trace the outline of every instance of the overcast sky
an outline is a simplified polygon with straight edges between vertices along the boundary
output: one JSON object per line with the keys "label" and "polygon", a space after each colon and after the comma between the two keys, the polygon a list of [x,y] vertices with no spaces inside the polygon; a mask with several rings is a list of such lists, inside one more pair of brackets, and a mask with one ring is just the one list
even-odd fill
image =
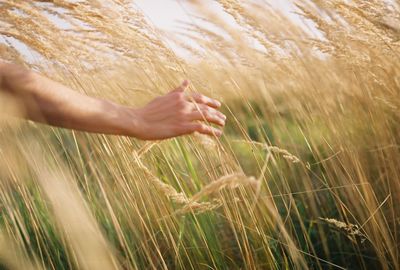
{"label": "overcast sky", "polygon": [[[182,23],[189,23],[200,24],[204,27],[218,32],[220,30],[212,28],[212,25],[207,25],[193,16],[196,12],[186,0],[134,0],[133,2],[141,9],[150,23],[160,30],[170,33],[182,32]],[[290,0],[259,0],[261,4],[269,5],[275,8],[299,25],[304,26],[314,31],[313,26],[306,22],[298,15],[294,13],[295,7]],[[222,18],[225,22],[234,27],[239,27],[231,16],[225,12],[218,2],[214,0],[201,0],[202,5],[207,5],[207,7]],[[190,54],[186,54],[183,50],[176,47],[170,43],[169,44],[178,55],[185,57],[190,56]],[[253,45],[256,48],[262,49],[260,45],[256,41],[252,41]],[[189,42],[191,46],[197,48],[196,44]]]}
{"label": "overcast sky", "polygon": [[[179,30],[179,25],[176,21],[193,22],[193,17],[189,16],[194,12],[190,8],[190,4],[185,4],[186,1],[182,0],[134,0],[133,2],[141,9],[153,24],[163,30],[170,31],[174,31]],[[277,8],[294,20],[300,21],[300,19],[297,15],[293,14],[293,6],[289,0],[266,0],[262,1],[259,1]],[[216,1],[202,0],[202,2],[228,22],[233,23],[233,19],[228,15],[224,13],[222,9]]]}
{"label": "overcast sky", "polygon": [[[186,0],[132,0],[143,12],[150,23],[160,30],[172,33],[176,33],[182,31],[182,24],[186,23],[203,24],[205,27],[204,22],[196,19],[192,16],[195,12],[187,2]],[[260,0],[260,3],[268,4],[276,8],[286,15],[292,20],[299,24],[305,24],[298,15],[294,14],[294,7],[289,0]],[[222,7],[215,0],[201,0],[201,3],[205,5],[215,13],[219,15],[224,21],[233,26],[236,24],[233,18],[223,11]],[[28,61],[32,60],[39,57],[38,55],[34,55],[24,44],[11,38],[7,38],[8,42],[20,50],[20,51]],[[69,27],[67,22],[56,17],[48,13],[49,18],[59,27],[63,29]],[[169,44],[176,52],[182,56],[187,56],[182,54],[184,52]],[[0,42],[5,43],[4,37],[0,37]]]}

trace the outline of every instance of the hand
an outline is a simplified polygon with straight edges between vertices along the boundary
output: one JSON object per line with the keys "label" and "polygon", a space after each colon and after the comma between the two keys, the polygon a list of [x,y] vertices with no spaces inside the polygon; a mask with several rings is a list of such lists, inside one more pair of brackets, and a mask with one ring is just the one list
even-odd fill
{"label": "hand", "polygon": [[209,123],[215,124],[222,127],[225,125],[226,116],[217,110],[221,106],[220,102],[205,96],[198,93],[188,94],[184,92],[189,83],[185,80],[182,85],[163,96],[156,98],[144,107],[135,110],[136,125],[133,136],[145,140],[159,140],[197,132],[208,135],[215,136],[222,136],[222,131],[209,125]]}

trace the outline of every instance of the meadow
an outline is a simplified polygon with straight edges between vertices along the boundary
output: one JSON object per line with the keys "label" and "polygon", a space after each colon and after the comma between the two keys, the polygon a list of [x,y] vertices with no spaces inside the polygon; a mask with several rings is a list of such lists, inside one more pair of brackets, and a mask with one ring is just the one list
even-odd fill
{"label": "meadow", "polygon": [[[228,119],[221,139],[196,134],[163,141],[141,141],[134,138],[85,133],[46,126],[8,116],[19,112],[7,97],[0,97],[0,269],[319,269],[400,269],[400,5],[399,1],[325,0],[293,1],[297,15],[305,21],[305,25],[298,24],[264,1],[214,0],[237,25],[228,24],[202,1],[186,1],[200,23],[184,23],[179,38],[167,37],[151,24],[132,1],[28,1],[6,0],[0,2],[0,55],[2,59],[28,67],[88,95],[110,99],[131,106],[140,106],[175,87],[185,78],[191,81],[190,89],[221,100]],[[179,57],[171,46],[182,48],[190,58]]]}

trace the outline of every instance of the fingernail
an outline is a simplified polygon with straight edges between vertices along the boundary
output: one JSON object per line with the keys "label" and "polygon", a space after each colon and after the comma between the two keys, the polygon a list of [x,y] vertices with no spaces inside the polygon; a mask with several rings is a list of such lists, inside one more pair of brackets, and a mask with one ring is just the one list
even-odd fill
{"label": "fingernail", "polygon": [[185,87],[189,85],[189,81],[185,79],[182,83],[183,84],[181,85]]}
{"label": "fingernail", "polygon": [[222,105],[219,101],[215,100],[214,101],[215,105],[219,107]]}

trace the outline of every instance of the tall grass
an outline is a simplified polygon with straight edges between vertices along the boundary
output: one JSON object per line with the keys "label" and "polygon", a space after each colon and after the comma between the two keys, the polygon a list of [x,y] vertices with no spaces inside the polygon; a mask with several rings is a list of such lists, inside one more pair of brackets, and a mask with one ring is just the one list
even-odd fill
{"label": "tall grass", "polygon": [[[398,1],[293,1],[296,12],[312,29],[295,22],[262,1],[216,1],[219,7],[235,21],[237,25],[227,24],[201,1],[190,1],[191,7],[203,23],[186,24],[180,39],[168,38],[150,25],[138,8],[129,1],[5,1],[0,3],[1,58],[31,67],[79,91],[138,107],[186,78],[192,81],[191,91],[199,91],[222,100],[228,120],[224,135],[221,140],[196,135],[163,141],[146,143],[131,138],[90,134],[48,127],[0,115],[0,261],[4,269],[400,269],[399,245],[400,183],[400,11]],[[168,47],[173,43],[192,54],[193,58],[181,59]],[[10,102],[1,97],[2,108],[12,109]],[[33,58],[14,45],[24,44]]]}

